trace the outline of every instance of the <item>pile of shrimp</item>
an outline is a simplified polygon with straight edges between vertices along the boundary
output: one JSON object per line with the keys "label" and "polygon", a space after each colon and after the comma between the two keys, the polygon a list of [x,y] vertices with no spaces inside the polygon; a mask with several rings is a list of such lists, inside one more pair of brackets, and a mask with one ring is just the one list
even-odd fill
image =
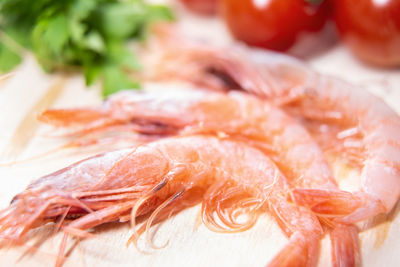
{"label": "pile of shrimp", "polygon": [[[333,78],[319,75],[295,60],[262,53],[262,60],[251,53],[241,50],[236,53],[193,43],[162,29],[157,53],[152,53],[151,70],[143,78],[165,82],[171,80],[184,82],[173,86],[141,91],[123,91],[108,98],[100,107],[49,109],[38,115],[40,121],[65,130],[77,139],[66,146],[81,146],[102,143],[102,134],[113,131],[134,133],[135,146],[94,156],[36,180],[13,199],[9,207],[0,212],[0,238],[12,244],[22,243],[27,232],[48,222],[59,222],[58,227],[64,234],[55,266],[61,266],[65,259],[64,253],[68,236],[90,237],[88,230],[106,222],[130,222],[133,230],[128,243],[136,243],[140,234],[148,232],[152,225],[162,222],[181,210],[202,203],[202,220],[210,230],[221,232],[241,232],[252,227],[260,213],[267,212],[272,216],[289,240],[283,248],[266,266],[317,266],[320,241],[327,232],[331,238],[332,266],[356,266],[362,264],[356,223],[390,211],[398,200],[400,193],[400,117],[381,100],[360,89]],[[355,192],[348,192],[339,188],[328,158],[333,156],[343,158],[353,167],[361,170],[362,188]],[[148,216],[142,225],[136,223],[137,216]],[[238,218],[244,215],[248,219],[244,222]]]}

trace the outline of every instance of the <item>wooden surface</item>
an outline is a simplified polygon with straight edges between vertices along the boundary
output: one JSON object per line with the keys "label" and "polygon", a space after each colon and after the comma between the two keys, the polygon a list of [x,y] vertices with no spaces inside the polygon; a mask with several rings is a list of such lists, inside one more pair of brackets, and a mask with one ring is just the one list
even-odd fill
{"label": "wooden surface", "polygon": [[[200,221],[198,206],[181,213],[162,224],[157,230],[154,237],[155,244],[161,245],[169,240],[169,244],[164,248],[156,251],[149,249],[142,237],[139,242],[139,247],[146,252],[140,252],[133,246],[124,246],[131,233],[128,224],[110,224],[97,228],[95,233],[98,237],[78,242],[70,241],[68,246],[74,248],[64,266],[264,266],[287,241],[273,220],[267,215],[262,216],[251,230],[237,234],[220,234],[209,231]],[[47,107],[74,107],[100,103],[99,88],[85,89],[83,79],[78,75],[63,76],[59,74],[50,76],[44,74],[29,55],[24,63],[9,77],[0,81],[0,159],[3,163],[26,158],[39,154],[64,144],[64,139],[48,137],[49,130],[35,121],[36,114]],[[400,71],[371,69],[358,63],[340,44],[335,43],[328,28],[317,41],[313,38],[307,38],[291,52],[303,58],[315,69],[321,72],[341,77],[381,96],[395,109],[400,113]],[[0,208],[6,207],[13,196],[24,189],[33,179],[49,173],[96,152],[91,148],[81,151],[62,151],[40,159],[6,167],[0,167]],[[375,220],[382,222],[360,234],[362,248],[363,266],[400,266],[400,241],[400,218],[396,208],[387,219],[384,215]],[[61,235],[52,235],[53,227],[47,226],[35,232],[33,240],[21,247],[0,249],[0,266],[50,266],[54,264]],[[221,45],[231,42],[230,38],[222,24],[216,20],[206,20],[180,12],[182,19],[179,26],[186,32],[198,38],[211,39]],[[330,252],[329,241],[326,237],[322,243],[319,266],[330,266]],[[353,178],[339,180],[343,188],[356,189],[358,179],[353,174],[340,170],[340,177],[352,176]],[[310,51],[318,51],[311,56]]]}

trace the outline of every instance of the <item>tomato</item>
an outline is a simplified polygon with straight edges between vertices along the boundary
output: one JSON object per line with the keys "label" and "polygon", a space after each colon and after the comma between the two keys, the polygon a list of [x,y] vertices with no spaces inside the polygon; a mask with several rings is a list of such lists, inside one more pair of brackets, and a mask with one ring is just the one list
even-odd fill
{"label": "tomato", "polygon": [[334,16],[337,27],[341,37],[347,44],[352,51],[361,59],[366,62],[383,66],[400,66],[400,0],[334,0]]}
{"label": "tomato", "polygon": [[183,2],[187,8],[197,13],[207,15],[211,15],[216,13],[217,9],[217,4],[218,0],[181,0],[181,2]]}
{"label": "tomato", "polygon": [[317,4],[312,4],[306,5],[305,10],[305,14],[307,15],[307,19],[305,21],[306,25],[306,29],[307,31],[316,32],[320,31],[325,25],[328,19],[331,15],[331,11],[332,7],[330,2],[329,0],[325,0],[323,1],[315,1],[319,3]]}
{"label": "tomato", "polygon": [[286,50],[292,46],[300,32],[305,31],[315,31],[321,29],[325,22],[327,10],[326,4],[318,5],[312,5],[304,0],[221,0],[221,12],[233,36],[251,45],[282,51]]}

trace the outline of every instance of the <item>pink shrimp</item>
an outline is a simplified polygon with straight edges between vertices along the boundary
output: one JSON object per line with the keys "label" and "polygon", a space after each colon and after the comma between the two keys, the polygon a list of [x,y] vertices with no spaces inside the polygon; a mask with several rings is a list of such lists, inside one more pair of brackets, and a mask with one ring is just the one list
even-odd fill
{"label": "pink shrimp", "polygon": [[[225,232],[234,231],[242,231],[252,226],[259,212],[268,211],[274,215],[283,231],[290,239],[288,244],[272,260],[268,266],[315,266],[318,258],[319,242],[323,232],[315,215],[306,208],[294,204],[287,201],[288,186],[285,178],[271,160],[260,151],[241,143],[204,136],[191,136],[193,137],[166,138],[132,149],[120,150],[99,155],[79,162],[59,171],[36,180],[26,190],[14,197],[11,205],[0,213],[0,238],[12,241],[22,241],[23,236],[31,229],[62,216],[80,215],[68,224],[64,222],[62,228],[65,234],[60,250],[57,265],[62,265],[63,251],[67,235],[87,236],[86,230],[107,222],[130,219],[134,226],[136,216],[152,213],[144,224],[147,231],[153,222],[165,220],[172,211],[176,212],[202,201],[202,214],[204,222],[212,229]],[[240,224],[236,219],[239,213],[249,215],[249,221]]]}
{"label": "pink shrimp", "polygon": [[[362,189],[358,194],[358,199],[341,199],[345,202],[350,203],[359,202],[358,209],[351,214],[341,219],[344,222],[354,222],[370,218],[380,213],[388,213],[394,206],[400,195],[400,117],[380,99],[369,94],[365,91],[354,87],[333,78],[325,77],[319,77],[315,82],[315,87],[305,88],[302,97],[287,106],[295,113],[315,121],[330,122],[335,125],[340,125],[343,130],[337,134],[335,142],[342,141],[346,149],[346,141],[360,135],[359,142],[348,142],[347,147],[351,148],[355,145],[355,149],[365,150],[364,155],[360,155],[364,160],[362,171]],[[318,204],[321,199],[317,200],[318,196],[310,198],[310,204],[316,205],[321,213],[335,213],[335,208],[325,209],[324,204]],[[329,194],[321,192],[320,196],[330,198]],[[324,88],[322,91],[316,88]],[[310,192],[312,196],[316,192]],[[298,192],[302,194],[307,192]]]}
{"label": "pink shrimp", "polygon": [[[322,152],[304,128],[281,110],[254,97],[238,92],[221,93],[176,88],[171,90],[137,91],[125,91],[113,95],[100,107],[72,109],[48,109],[38,116],[39,120],[57,126],[63,126],[73,130],[77,134],[83,134],[101,132],[117,127],[122,131],[126,126],[126,131],[134,131],[145,134],[170,135],[186,135],[195,133],[224,135],[228,138],[245,141],[258,147],[271,156],[278,165],[297,187],[309,188],[311,183],[316,188],[328,189],[336,186]],[[80,120],[80,117],[92,117],[92,120]],[[310,154],[309,158],[304,157],[305,150]]]}
{"label": "pink shrimp", "polygon": [[[305,75],[302,63],[288,56],[264,50],[253,49],[249,50],[243,47],[237,46],[218,48],[212,45],[195,42],[186,38],[168,24],[160,24],[153,28],[157,41],[150,42],[146,52],[142,54],[146,67],[141,77],[146,80],[167,81],[176,80],[189,82],[206,88],[220,91],[231,90],[243,90],[267,98],[271,102],[280,104],[292,101],[302,90],[303,85],[311,82],[314,73],[310,71]],[[268,61],[268,64],[263,64],[263,69],[255,68],[254,63],[263,63]],[[290,94],[276,94],[281,90],[290,90]]]}
{"label": "pink shrimp", "polygon": [[[316,74],[307,67],[290,57],[249,51],[246,55],[247,61],[242,58],[228,54],[219,49],[199,48],[185,44],[178,48],[173,48],[181,54],[173,60],[175,53],[166,46],[165,53],[170,60],[159,64],[161,77],[165,76],[164,70],[168,70],[169,79],[176,77],[197,84],[207,85],[212,88],[223,89],[236,89],[243,90],[283,106],[286,111],[311,121],[315,130],[315,124],[329,129],[337,129],[335,139],[319,139],[324,147],[330,147],[337,143],[345,155],[362,166],[362,189],[350,198],[346,195],[340,196],[319,190],[296,190],[294,194],[303,198],[307,195],[307,203],[317,212],[324,214],[337,214],[344,204],[358,208],[349,215],[338,220],[347,223],[352,223],[370,218],[380,213],[388,213],[399,199],[400,193],[400,118],[384,101],[370,94],[365,90],[350,85],[337,79]],[[191,75],[181,75],[179,71],[184,66],[185,72]],[[219,82],[214,81],[219,76]],[[353,138],[357,142],[351,142]],[[357,156],[360,160],[354,160]]]}
{"label": "pink shrimp", "polygon": [[[182,135],[196,133],[217,135],[228,139],[239,140],[256,147],[272,158],[287,178],[292,188],[301,188],[321,190],[326,190],[332,193],[351,195],[338,189],[330,169],[321,150],[308,133],[299,123],[279,109],[272,106],[254,97],[238,92],[230,92],[225,94],[198,90],[180,90],[176,89],[167,91],[159,90],[148,92],[126,91],[113,95],[102,107],[86,109],[90,113],[96,112],[98,116],[91,122],[86,120],[80,125],[76,120],[72,126],[68,120],[64,121],[64,117],[74,117],[76,112],[83,116],[85,109],[56,110],[48,110],[40,115],[40,119],[54,125],[63,125],[67,127],[77,127],[76,132],[92,132],[99,129],[103,131],[108,127],[121,126],[125,125],[128,131],[134,128],[140,132],[140,127],[144,127],[143,133],[151,133],[149,126],[157,125],[156,134],[160,134],[163,129],[168,129],[165,134],[178,134]],[[358,240],[349,238],[357,235],[357,230],[354,226],[343,226],[335,227],[331,234],[331,239],[334,246],[333,253],[334,265],[353,265],[359,260]],[[341,211],[344,215],[352,211],[354,207],[344,205]],[[348,235],[338,235],[336,229],[341,229],[341,233],[348,231]]]}

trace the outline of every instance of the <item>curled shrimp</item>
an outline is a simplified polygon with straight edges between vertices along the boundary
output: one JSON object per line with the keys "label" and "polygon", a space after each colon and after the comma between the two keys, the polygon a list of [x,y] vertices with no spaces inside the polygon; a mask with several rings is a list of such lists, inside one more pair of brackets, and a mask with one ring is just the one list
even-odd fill
{"label": "curled shrimp", "polygon": [[[64,109],[59,113],[57,109],[46,111],[40,115],[40,119],[57,126],[62,125],[68,128],[75,127],[77,132],[94,131],[99,128],[103,131],[108,127],[120,126],[125,125],[128,131],[134,128],[139,131],[142,126],[147,134],[151,133],[149,126],[157,125],[161,128],[154,130],[158,134],[164,129],[168,129],[164,134],[182,135],[195,134],[212,134],[221,138],[244,142],[259,149],[272,158],[279,168],[287,178],[292,188],[324,190],[333,194],[339,194],[351,197],[351,194],[339,190],[323,154],[319,147],[305,129],[294,119],[281,110],[254,97],[238,92],[222,93],[183,89],[174,90],[134,91],[121,92],[112,96],[100,108],[87,108],[87,112],[97,112],[101,122],[102,126],[96,121],[84,121],[80,126],[78,121],[74,121],[74,125],[70,125],[67,119],[64,124],[64,117],[72,118],[77,111],[82,116],[86,109]],[[332,225],[325,217],[325,221],[333,228],[331,235],[334,264],[340,266],[344,263],[352,265],[359,261],[358,240],[352,237],[357,236],[357,229],[350,225]],[[344,216],[353,211],[354,207],[343,205],[341,212],[335,216]],[[136,128],[131,126],[137,124]],[[346,230],[348,234],[343,235]]]}
{"label": "curled shrimp", "polygon": [[[208,227],[222,232],[243,231],[252,226],[259,212],[268,211],[275,217],[283,231],[289,238],[289,242],[272,260],[268,266],[315,266],[318,258],[319,242],[323,232],[316,216],[306,208],[288,202],[287,194],[289,189],[286,179],[270,159],[260,151],[243,143],[224,140],[209,136],[192,136],[167,138],[131,149],[124,149],[95,156],[72,165],[35,181],[13,199],[9,207],[0,212],[0,238],[9,241],[19,242],[29,230],[61,217],[69,216],[75,218],[68,223],[64,222],[61,228],[66,235],[61,244],[57,265],[62,265],[65,243],[68,235],[83,237],[89,236],[86,230],[107,222],[130,219],[133,227],[137,216],[151,213],[149,220],[143,224],[146,232],[152,224],[167,219],[171,211],[179,211],[202,201],[202,217]],[[248,222],[238,221],[237,214],[248,214]],[[141,226],[130,239],[134,241],[137,234],[145,230]]]}
{"label": "curled shrimp", "polygon": [[[346,223],[353,223],[371,218],[381,213],[389,213],[400,197],[400,117],[384,101],[362,89],[348,84],[336,78],[319,75],[297,61],[285,56],[277,56],[270,53],[246,52],[244,57],[227,54],[226,51],[198,45],[192,45],[185,42],[178,48],[173,40],[164,31],[162,35],[166,44],[173,42],[175,51],[180,51],[176,61],[173,60],[175,53],[167,44],[162,55],[170,60],[159,63],[160,77],[164,77],[167,72],[170,79],[176,78],[220,90],[243,90],[281,106],[287,111],[311,122],[306,124],[312,132],[322,127],[333,131],[333,138],[318,138],[322,146],[328,148],[335,146],[338,157],[347,157],[361,167],[362,189],[351,196],[331,194],[322,190],[296,190],[294,194],[303,199],[307,198],[307,204],[321,214],[339,214],[344,204],[356,207],[352,213],[336,220]],[[179,71],[185,66],[183,76]],[[151,76],[158,77],[157,70]],[[214,73],[209,71],[214,69]]]}
{"label": "curled shrimp", "polygon": [[[358,202],[358,207],[352,214],[340,219],[344,222],[353,222],[368,219],[380,213],[389,213],[399,198],[400,192],[400,117],[386,104],[380,99],[359,88],[354,87],[336,79],[328,77],[320,77],[315,82],[315,86],[304,89],[302,97],[286,106],[292,111],[310,120],[340,126],[341,131],[337,133],[335,141],[350,149],[354,146],[364,153],[359,155],[364,161],[362,165],[362,190],[357,193],[358,198],[349,200],[344,197],[343,201],[350,203]],[[324,211],[324,205],[315,199],[311,199],[310,204],[321,206],[321,212],[334,213],[336,209]],[[320,193],[323,197],[330,198],[329,194]],[[356,143],[347,142],[355,138]]]}

